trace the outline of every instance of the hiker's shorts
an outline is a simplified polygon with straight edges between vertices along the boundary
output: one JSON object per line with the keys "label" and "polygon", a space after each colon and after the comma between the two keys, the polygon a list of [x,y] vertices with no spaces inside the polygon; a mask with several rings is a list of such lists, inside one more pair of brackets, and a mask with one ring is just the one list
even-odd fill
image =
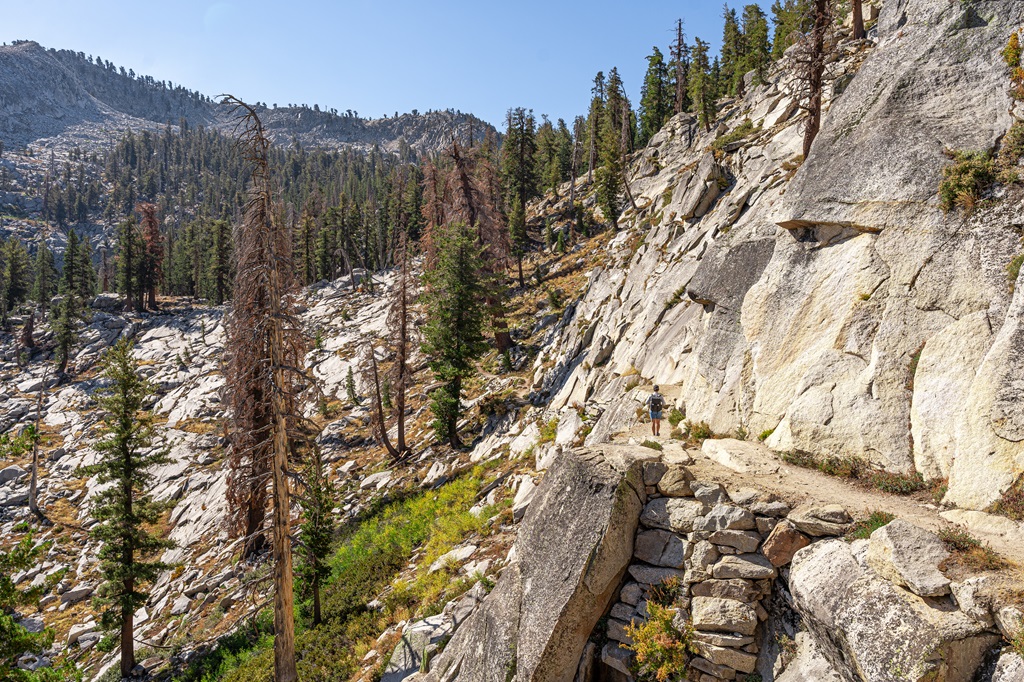
{"label": "hiker's shorts", "polygon": [[662,418],[662,412],[660,411],[651,411],[650,414],[650,418],[653,420],[661,420]]}

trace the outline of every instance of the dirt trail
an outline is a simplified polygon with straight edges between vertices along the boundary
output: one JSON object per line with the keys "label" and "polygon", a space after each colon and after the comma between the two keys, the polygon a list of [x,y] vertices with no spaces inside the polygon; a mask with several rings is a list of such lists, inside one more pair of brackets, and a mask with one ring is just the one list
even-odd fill
{"label": "dirt trail", "polygon": [[[774,473],[744,473],[724,466],[710,459],[699,449],[686,449],[682,443],[666,436],[671,429],[667,422],[663,424],[660,438],[652,437],[649,423],[641,423],[615,436],[613,442],[600,447],[627,448],[634,452],[644,440],[651,439],[662,443],[664,454],[685,452],[694,461],[688,467],[697,479],[721,483],[729,492],[749,488],[774,494],[794,507],[805,504],[841,504],[856,519],[866,518],[872,511],[885,511],[934,532],[954,524],[940,516],[942,509],[928,500],[926,491],[913,496],[901,496],[866,488],[846,480],[785,463],[776,454],[759,444],[746,442],[756,448],[762,469],[775,469]],[[1024,526],[1015,534],[994,532],[983,525],[971,524],[967,530],[1015,565],[1008,571],[1024,585]],[[997,516],[996,521],[1006,522]]]}

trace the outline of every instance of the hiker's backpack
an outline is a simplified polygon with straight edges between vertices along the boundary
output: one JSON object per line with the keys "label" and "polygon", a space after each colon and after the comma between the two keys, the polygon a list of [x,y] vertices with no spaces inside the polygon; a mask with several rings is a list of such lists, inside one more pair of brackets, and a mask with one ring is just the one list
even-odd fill
{"label": "hiker's backpack", "polygon": [[650,402],[650,410],[653,412],[658,412],[662,411],[663,407],[663,396],[656,394],[652,394]]}

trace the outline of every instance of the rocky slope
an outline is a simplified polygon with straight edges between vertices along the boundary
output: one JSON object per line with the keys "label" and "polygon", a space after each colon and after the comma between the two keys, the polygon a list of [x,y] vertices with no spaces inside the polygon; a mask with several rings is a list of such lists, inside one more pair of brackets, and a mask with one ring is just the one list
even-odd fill
{"label": "rocky slope", "polygon": [[[874,48],[845,42],[826,89],[829,108],[809,157],[800,164],[801,118],[794,103],[794,79],[784,70],[725,109],[719,128],[707,134],[688,116],[675,117],[633,164],[632,188],[639,210],[627,212],[627,229],[610,245],[608,264],[596,269],[545,357],[556,363],[548,372],[538,360],[537,385],[555,408],[591,403],[606,410],[587,440],[596,445],[621,426],[634,407],[623,389],[634,371],[657,384],[678,386],[679,405],[693,421],[706,421],[715,432],[764,434],[771,449],[865,458],[889,471],[919,472],[929,480],[948,479],[947,503],[974,510],[988,509],[1024,471],[1024,398],[1020,387],[1024,288],[1007,281],[1006,266],[1019,251],[1024,207],[1019,188],[1011,189],[968,216],[941,211],[936,194],[947,149],[992,150],[1023,110],[1008,97],[1008,73],[999,56],[1010,32],[1024,21],[1024,4],[1017,2],[950,3],[919,0],[884,4]],[[745,137],[713,149],[711,143],[749,121],[754,127]]]}
{"label": "rocky slope", "polygon": [[[633,676],[635,629],[648,621],[650,601],[665,600],[664,579],[675,579],[668,605],[677,625],[692,624],[696,680],[895,682],[1015,681],[1024,678],[1024,661],[1004,643],[1022,640],[1022,524],[988,512],[1024,471],[1021,372],[1023,293],[1007,281],[1005,266],[1019,250],[1024,202],[1019,187],[1001,189],[969,216],[942,212],[935,196],[947,149],[993,149],[1022,110],[1008,98],[1009,80],[998,55],[1012,30],[1024,23],[1022,1],[890,0],[883,5],[875,40],[842,43],[826,84],[827,115],[809,158],[800,158],[802,120],[787,59],[744,98],[727,103],[711,132],[684,115],[674,118],[633,161],[629,178],[637,206],[620,219],[621,228],[530,259],[542,287],[516,292],[509,309],[516,339],[513,372],[486,367],[467,402],[473,448],[459,453],[431,446],[422,407],[427,373],[418,376],[410,438],[418,450],[413,464],[392,468],[366,440],[366,409],[323,410],[321,441],[342,491],[336,514],[350,521],[388,491],[434,486],[477,462],[500,469],[479,492],[479,509],[501,498],[511,509],[486,537],[467,537],[437,561],[457,574],[490,576],[427,618],[402,616],[367,650],[357,679],[624,681]],[[163,575],[140,623],[139,638],[159,646],[183,644],[188,659],[196,630],[218,635],[261,600],[260,565],[237,564],[223,527],[222,414],[217,360],[223,337],[219,308],[169,306],[165,315],[142,317],[102,311],[113,299],[101,297],[75,363],[76,381],[47,395],[43,406],[47,437],[42,500],[65,534],[43,565],[21,582],[65,570],[59,592],[26,617],[57,627],[61,642],[95,673],[116,659],[94,651],[99,637],[86,599],[97,584],[88,505],[89,483],[74,472],[93,455],[95,360],[116,337],[133,335],[147,375],[159,386],[160,439],[173,445],[175,462],[158,475],[158,495],[176,503],[166,522],[184,569]],[[306,291],[303,323],[319,343],[306,360],[338,408],[358,351],[383,331],[387,276],[374,293],[356,292],[343,280]],[[881,470],[923,475],[941,494],[898,497],[788,464],[781,453],[863,458]],[[42,356],[27,368],[16,365],[15,338],[5,336],[2,431],[33,418],[38,388],[47,383]],[[742,438],[660,438],[651,448],[639,408],[654,381],[692,423]],[[27,517],[23,472],[0,475],[0,530],[7,536]],[[935,536],[963,526],[1010,562],[973,561]],[[567,200],[548,197],[531,207],[531,217],[566,231]],[[868,526],[858,523],[879,510],[897,518]],[[420,569],[415,559],[402,572],[406,579]]]}
{"label": "rocky slope", "polygon": [[[234,124],[227,107],[222,107],[204,95],[184,89],[180,84],[170,87],[146,77],[130,75],[89,62],[83,54],[42,48],[38,43],[27,41],[10,46],[0,46],[0,138],[8,149],[30,146],[61,149],[77,146],[89,152],[110,143],[110,137],[126,130],[154,130],[184,119],[189,125],[215,127],[230,133]],[[405,114],[388,119],[366,119],[299,106],[261,108],[268,133],[278,144],[288,144],[297,139],[302,145],[329,148],[355,147],[366,151],[376,146],[395,153],[407,147],[423,153],[440,151],[454,135],[467,136],[471,128],[477,140],[495,129],[469,114],[450,111]]]}

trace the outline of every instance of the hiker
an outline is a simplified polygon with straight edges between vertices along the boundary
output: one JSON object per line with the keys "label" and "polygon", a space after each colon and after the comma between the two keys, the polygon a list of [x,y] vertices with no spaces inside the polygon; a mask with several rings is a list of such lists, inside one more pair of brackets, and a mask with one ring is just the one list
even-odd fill
{"label": "hiker", "polygon": [[664,397],[660,394],[658,385],[653,385],[653,393],[647,398],[647,404],[650,414],[652,425],[652,433],[655,437],[660,435],[660,424],[662,417],[662,412],[665,402]]}

